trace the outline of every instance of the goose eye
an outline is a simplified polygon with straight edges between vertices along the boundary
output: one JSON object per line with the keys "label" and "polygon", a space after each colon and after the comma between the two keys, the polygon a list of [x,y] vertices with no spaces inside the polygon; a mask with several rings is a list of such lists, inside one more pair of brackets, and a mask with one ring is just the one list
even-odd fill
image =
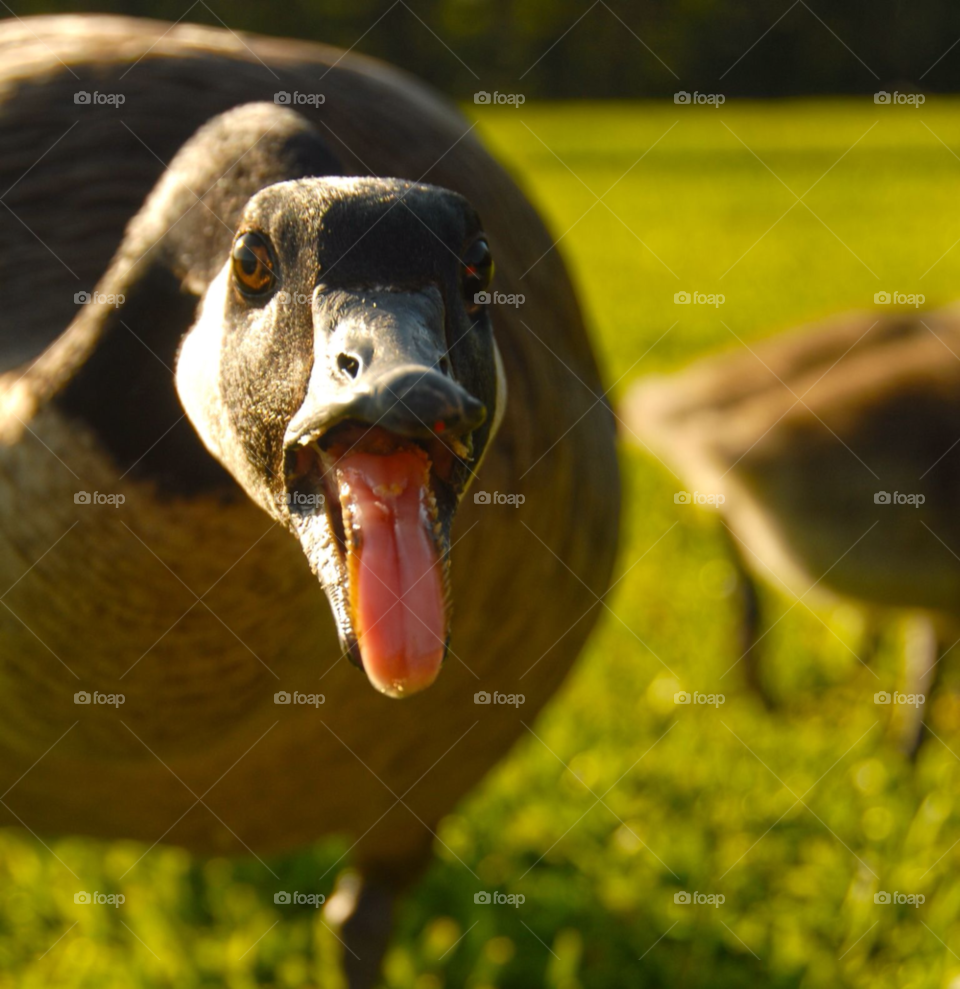
{"label": "goose eye", "polygon": [[261,234],[248,232],[240,235],[234,242],[231,257],[233,275],[241,292],[245,295],[261,296],[271,291],[276,283],[273,258],[268,241]]}
{"label": "goose eye", "polygon": [[491,284],[494,272],[494,262],[486,239],[476,239],[466,250],[461,260],[461,288],[467,311],[471,313],[477,312],[481,305],[491,300],[484,297]]}

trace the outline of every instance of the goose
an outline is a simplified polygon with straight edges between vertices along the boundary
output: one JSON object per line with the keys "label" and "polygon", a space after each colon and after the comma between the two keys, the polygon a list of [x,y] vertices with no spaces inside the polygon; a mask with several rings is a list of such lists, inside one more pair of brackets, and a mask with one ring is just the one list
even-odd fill
{"label": "goose", "polygon": [[[672,376],[640,380],[628,391],[623,414],[637,438],[660,458],[721,517],[735,563],[745,581],[743,657],[749,682],[761,686],[756,647],[763,636],[755,580],[760,579],[806,603],[844,600],[860,606],[873,629],[893,611],[913,616],[905,694],[928,695],[941,656],[957,641],[960,616],[960,527],[953,507],[960,484],[960,310],[952,306],[936,312],[843,315],[791,331],[737,353],[707,358]],[[918,701],[900,722],[904,747],[916,753],[924,702]],[[891,693],[877,690],[877,703],[886,703]]]}
{"label": "goose", "polygon": [[[4,823],[40,833],[71,833],[182,846],[198,854],[269,856],[336,833],[349,839],[352,866],[326,906],[343,939],[346,976],[354,989],[375,983],[395,899],[428,865],[439,822],[507,751],[559,686],[586,639],[610,579],[618,537],[619,486],[613,422],[570,280],[538,215],[457,113],[418,83],[386,66],[317,45],[113,17],[43,17],[0,24],[0,146],[4,189],[0,262],[14,288],[4,306],[0,390],[0,781]],[[73,101],[77,91],[125,94],[123,105]],[[278,100],[276,94],[316,93],[321,73],[323,101]],[[490,292],[525,297],[522,310],[490,300]],[[523,709],[487,702],[497,693],[523,697]]]}

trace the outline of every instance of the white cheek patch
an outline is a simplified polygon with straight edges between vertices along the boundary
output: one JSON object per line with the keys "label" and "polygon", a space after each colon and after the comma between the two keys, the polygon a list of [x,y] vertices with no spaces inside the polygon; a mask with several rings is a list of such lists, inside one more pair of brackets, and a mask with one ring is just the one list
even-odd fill
{"label": "white cheek patch", "polygon": [[211,284],[199,307],[197,319],[183,340],[177,359],[175,381],[179,397],[188,417],[207,448],[219,460],[224,461],[224,433],[227,423],[218,386],[223,330],[222,318],[226,275],[224,270]]}
{"label": "white cheek patch", "polygon": [[494,358],[496,371],[496,400],[493,423],[490,433],[490,441],[494,438],[500,427],[506,410],[507,396],[507,380],[503,360],[495,339],[493,343]]}
{"label": "white cheek patch", "polygon": [[262,480],[251,467],[234,430],[220,391],[220,371],[225,328],[224,315],[230,275],[226,266],[210,285],[199,309],[198,318],[183,340],[177,360],[175,379],[178,395],[188,418],[209,452],[230,472],[251,498],[272,514],[276,511]]}
{"label": "white cheek patch", "polygon": [[507,383],[505,370],[501,354],[495,340],[493,340],[493,350],[496,378],[496,392],[495,405],[492,424],[484,449],[479,459],[472,467],[470,477],[464,489],[464,495],[479,471],[500,427],[506,410],[507,396]]}

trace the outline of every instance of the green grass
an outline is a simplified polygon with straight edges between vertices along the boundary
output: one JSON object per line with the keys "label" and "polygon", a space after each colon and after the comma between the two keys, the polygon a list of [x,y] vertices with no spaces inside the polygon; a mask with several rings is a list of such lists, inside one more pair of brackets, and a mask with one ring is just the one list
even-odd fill
{"label": "green grass", "polygon": [[[764,604],[779,623],[766,638],[765,670],[784,707],[769,715],[743,686],[736,650],[736,611],[719,526],[710,516],[673,505],[674,478],[654,461],[630,448],[623,451],[626,507],[620,583],[580,665],[529,735],[440,829],[435,865],[402,907],[385,979],[390,987],[754,987],[960,987],[960,758],[960,702],[951,688],[931,714],[936,733],[913,768],[899,754],[872,694],[897,682],[901,627],[885,638],[872,674],[853,657],[862,627],[849,606],[812,613],[768,591]],[[702,353],[735,347],[835,311],[871,307],[876,290],[923,292],[932,306],[960,295],[960,247],[943,256],[960,235],[960,102],[930,99],[922,109],[881,107],[863,100],[727,104],[719,110],[644,104],[525,107],[480,113],[480,132],[542,208],[574,272],[615,400],[642,374],[678,368]],[[311,908],[291,912],[250,950],[280,915],[271,905],[275,883],[257,862],[199,861],[176,849],[156,847],[122,884],[117,879],[144,848],[63,838],[49,846],[81,876],[84,888],[126,892],[124,909],[88,911],[72,904],[77,882],[29,832],[0,831],[0,987],[336,986],[337,943]],[[342,850],[328,843],[273,863],[282,876],[319,876]],[[489,888],[524,893],[522,909],[474,906],[475,881],[452,854],[461,857]],[[672,693],[681,688],[726,694],[722,708],[675,707]],[[674,306],[673,294],[681,289],[725,293],[722,308]],[[925,894],[920,909],[873,904],[880,889]],[[724,894],[722,907],[674,905],[678,890]],[[580,217],[615,182],[604,202]]]}

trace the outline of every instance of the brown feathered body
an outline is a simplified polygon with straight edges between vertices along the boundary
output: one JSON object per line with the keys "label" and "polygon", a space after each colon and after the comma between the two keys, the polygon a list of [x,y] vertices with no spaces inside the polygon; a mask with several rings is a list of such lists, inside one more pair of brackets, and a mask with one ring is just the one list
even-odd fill
{"label": "brown feathered body", "polygon": [[[0,156],[5,209],[0,211],[0,258],[6,290],[1,319],[4,359],[4,446],[0,452],[0,775],[8,822],[43,832],[71,832],[173,842],[204,852],[274,852],[335,832],[349,834],[357,860],[386,872],[405,870],[429,849],[438,821],[503,756],[558,686],[582,647],[609,579],[617,540],[618,481],[612,424],[571,283],[540,219],[503,170],[485,153],[461,116],[414,80],[380,64],[317,45],[252,37],[199,27],[110,18],[56,17],[4,22],[0,31]],[[236,104],[273,99],[276,92],[324,94],[324,104],[295,106],[318,125],[348,173],[420,179],[464,193],[483,217],[497,264],[497,290],[526,296],[523,308],[497,307],[493,324],[508,380],[506,416],[472,489],[525,495],[524,505],[463,503],[453,531],[453,626],[450,657],[434,687],[402,702],[379,696],[339,652],[329,607],[295,540],[248,500],[159,496],[149,482],[120,474],[93,434],[51,407],[32,408],[17,391],[18,365],[40,353],[75,317],[73,293],[92,288],[118,246],[125,226],[177,150],[204,121]],[[523,708],[474,704],[476,691],[524,694]],[[123,493],[125,506],[75,504],[73,493],[80,491]],[[125,694],[123,706],[74,704],[75,691]],[[324,695],[322,707],[275,705],[277,691]],[[122,106],[76,104],[79,91],[125,94]],[[144,451],[162,437],[144,435]]]}

